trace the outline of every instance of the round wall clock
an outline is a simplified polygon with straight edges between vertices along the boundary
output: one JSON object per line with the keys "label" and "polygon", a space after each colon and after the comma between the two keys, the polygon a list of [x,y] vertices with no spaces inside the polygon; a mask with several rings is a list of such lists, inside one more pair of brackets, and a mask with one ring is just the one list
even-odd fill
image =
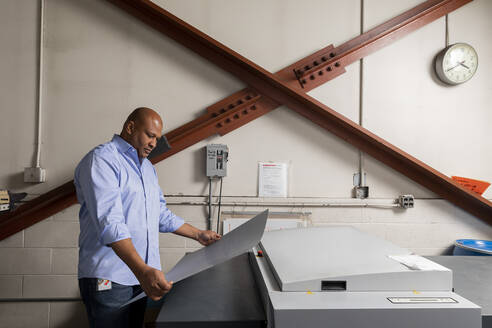
{"label": "round wall clock", "polygon": [[465,43],[457,43],[447,47],[437,55],[435,62],[435,70],[440,80],[448,84],[455,85],[463,83],[469,80],[476,72],[478,65],[478,57],[476,52],[473,47]]}

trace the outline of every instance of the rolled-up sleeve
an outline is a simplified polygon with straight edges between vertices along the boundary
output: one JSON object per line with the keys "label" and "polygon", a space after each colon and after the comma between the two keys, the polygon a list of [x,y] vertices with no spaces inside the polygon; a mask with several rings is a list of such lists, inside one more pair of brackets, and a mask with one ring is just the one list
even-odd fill
{"label": "rolled-up sleeve", "polygon": [[184,224],[184,220],[180,217],[173,213],[166,205],[166,201],[163,195],[162,190],[159,190],[160,206],[159,229],[160,232],[173,232],[175,231]]}
{"label": "rolled-up sleeve", "polygon": [[123,213],[120,188],[119,187],[119,171],[112,158],[105,154],[101,154],[93,153],[84,167],[81,167],[78,173],[77,182],[82,191],[93,226],[100,237],[100,241],[104,246],[120,240],[126,239],[131,237],[128,227],[125,222],[125,217]]}

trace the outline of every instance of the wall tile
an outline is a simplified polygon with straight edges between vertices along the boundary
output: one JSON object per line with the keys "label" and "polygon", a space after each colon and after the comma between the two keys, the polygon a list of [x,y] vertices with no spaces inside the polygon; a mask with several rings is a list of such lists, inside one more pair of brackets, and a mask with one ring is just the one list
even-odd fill
{"label": "wall tile", "polygon": [[430,219],[424,216],[416,218],[407,214],[407,211],[411,211],[414,209],[406,209],[408,210],[400,209],[388,209],[386,213],[380,213],[375,209],[373,209],[377,211],[370,211],[372,212],[365,211],[364,215],[367,215],[367,218],[370,223],[379,223],[402,224],[416,224],[429,223]]}
{"label": "wall tile", "polygon": [[28,302],[22,303],[14,302],[16,303],[0,303],[0,328],[24,328],[28,327],[45,328],[49,327],[49,303]]}
{"label": "wall tile", "polygon": [[0,276],[0,298],[14,298],[21,297],[22,295],[22,276]]}
{"label": "wall tile", "polygon": [[42,221],[32,226],[25,230],[25,247],[77,247],[78,243],[79,229],[79,222],[59,221]]}
{"label": "wall tile", "polygon": [[207,206],[187,205],[169,205],[168,207],[172,212],[181,217],[187,221],[199,221],[204,220],[208,216],[207,212],[208,208]]}
{"label": "wall tile", "polygon": [[185,250],[177,249],[160,249],[161,264],[163,272],[166,273],[175,266],[176,263],[184,256],[185,252]]}
{"label": "wall tile", "polygon": [[51,253],[51,249],[41,248],[0,248],[0,274],[46,274],[50,273]]}
{"label": "wall tile", "polygon": [[80,204],[76,204],[54,215],[53,216],[53,220],[56,221],[79,221],[79,216],[78,216],[80,208]]}
{"label": "wall tile", "polygon": [[[475,239],[479,239],[492,240],[492,225],[487,223],[483,221],[479,221],[472,223],[468,224],[464,224],[467,228],[471,230],[473,238]],[[457,233],[459,234],[460,232],[458,229]],[[463,237],[459,237],[457,238],[461,238]]]}
{"label": "wall tile", "polygon": [[89,325],[85,308],[82,302],[81,301],[77,302],[54,302],[50,303],[49,328],[60,328],[64,327],[77,328],[88,328]]}
{"label": "wall tile", "polygon": [[386,233],[386,239],[391,242],[401,247],[405,248],[414,247],[418,245],[419,240],[426,240],[427,225],[419,224],[391,224],[389,223],[385,225]]}
{"label": "wall tile", "polygon": [[380,237],[378,238],[384,239],[388,239],[387,236],[387,227],[385,224],[369,223],[363,223],[359,224],[355,223],[350,225],[359,230],[367,233],[373,236]]}
{"label": "wall tile", "polygon": [[334,207],[330,208],[326,207],[318,207],[316,208],[306,208],[302,210],[313,212],[311,216],[313,222],[366,222],[369,220],[362,215],[362,208],[350,208]]}
{"label": "wall tile", "polygon": [[24,230],[22,231],[17,233],[1,241],[0,242],[0,248],[7,247],[24,247]]}
{"label": "wall tile", "polygon": [[492,225],[468,213],[461,209],[456,207],[457,223],[475,231],[474,235],[478,236],[472,238],[478,238],[492,240]]}
{"label": "wall tile", "polygon": [[414,214],[411,216],[414,218],[427,218],[429,222],[434,223],[453,223],[457,222],[457,218],[455,214],[455,206],[449,202],[445,200],[439,199],[416,199],[415,202],[415,207],[408,211]]}
{"label": "wall tile", "polygon": [[313,227],[329,227],[346,226],[351,226],[355,225],[353,223],[337,222],[317,222],[313,224]]}
{"label": "wall tile", "polygon": [[159,236],[159,247],[162,248],[181,248],[185,247],[185,241],[186,237],[184,237],[177,235],[173,233],[160,233]]}
{"label": "wall tile", "polygon": [[42,275],[35,276],[27,275],[24,276],[23,295],[25,297],[80,297],[78,286],[78,280],[76,275]]}
{"label": "wall tile", "polygon": [[469,232],[471,231],[470,228],[465,225],[457,224],[447,224],[442,223],[438,224],[433,224],[429,225],[424,238],[420,243],[416,243],[413,247],[422,247],[441,248],[445,248],[453,246],[455,240],[463,237],[460,236],[467,236],[463,238],[471,238],[474,234]]}
{"label": "wall tile", "polygon": [[54,248],[52,251],[52,269],[51,274],[77,274],[78,262],[78,248]]}
{"label": "wall tile", "polygon": [[[265,211],[269,207],[259,206],[240,206],[242,205],[234,206],[226,206],[222,205],[221,208],[221,219],[226,217],[235,218],[251,218],[254,214],[248,215],[241,214],[239,213],[244,212],[259,213]],[[274,208],[270,208],[270,212],[286,212],[293,211],[293,207],[289,208],[286,204],[286,207],[279,206]],[[218,207],[213,207],[213,213],[212,218],[216,221]],[[222,212],[234,212],[234,214],[230,214],[224,215]],[[258,203],[262,203],[259,200]],[[294,210],[297,211],[297,208]],[[254,201],[256,202],[256,198]],[[208,220],[208,215],[207,218]]]}

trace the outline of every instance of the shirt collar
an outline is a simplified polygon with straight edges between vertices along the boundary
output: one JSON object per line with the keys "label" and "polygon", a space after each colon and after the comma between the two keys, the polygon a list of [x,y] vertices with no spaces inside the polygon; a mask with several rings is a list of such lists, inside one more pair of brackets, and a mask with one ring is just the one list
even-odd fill
{"label": "shirt collar", "polygon": [[118,150],[122,153],[124,153],[133,148],[133,149],[135,148],[118,135],[116,134],[114,134],[112,141],[116,146]]}

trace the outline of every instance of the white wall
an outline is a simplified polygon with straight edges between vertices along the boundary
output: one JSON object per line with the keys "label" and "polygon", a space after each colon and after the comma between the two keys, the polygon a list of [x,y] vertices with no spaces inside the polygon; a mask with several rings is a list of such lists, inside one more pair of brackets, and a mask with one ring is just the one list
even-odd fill
{"label": "white wall", "polygon": [[[46,184],[29,185],[22,182],[23,167],[31,167],[35,152],[38,1],[2,0],[0,4],[0,80],[1,136],[0,187],[18,191],[27,191],[32,197],[72,179],[74,166],[87,151],[118,133],[127,114],[137,106],[153,107],[162,113],[166,131],[176,128],[203,113],[205,108],[245,85],[241,82],[122,12],[111,4],[98,0],[46,0],[45,44],[44,109],[41,165],[49,172]],[[230,149],[229,175],[224,180],[224,201],[236,202],[241,205],[223,207],[225,211],[254,211],[264,208],[247,206],[248,202],[284,202],[274,210],[310,212],[309,219],[315,225],[349,224],[425,255],[446,253],[456,238],[492,238],[491,227],[369,157],[363,156],[371,198],[360,203],[389,204],[400,194],[411,193],[417,197],[414,210],[306,207],[301,203],[357,202],[351,198],[352,176],[358,169],[358,150],[284,107],[270,113],[223,137],[212,137],[156,165],[162,188],[175,211],[200,228],[206,228],[206,206],[178,205],[190,200],[202,201],[208,191],[207,180],[204,176],[203,146],[209,143],[226,143]],[[476,0],[449,15],[450,42],[464,41],[473,45],[479,54],[479,68],[473,79],[461,86],[446,87],[435,79],[431,65],[433,58],[444,46],[445,22],[442,18],[364,59],[363,102],[365,127],[447,175],[460,175],[492,182],[492,143],[488,133],[492,118],[491,65],[492,47],[490,40],[492,1]],[[270,71],[275,71],[331,43],[338,45],[358,35],[360,24],[360,1],[308,0],[310,1],[164,0],[155,2]],[[20,298],[78,297],[76,276],[78,227],[77,205],[6,239],[0,243],[0,298]],[[37,302],[11,303],[1,302],[0,307],[0,327],[39,327],[86,326],[81,302]],[[345,74],[310,92],[314,97],[355,121],[359,120],[359,62],[346,67]],[[284,200],[257,199],[257,162],[265,160],[291,161],[290,198]],[[421,1],[372,0],[365,2],[364,23],[367,30],[415,5]],[[164,234],[161,238],[161,255],[165,272],[188,250],[196,249],[199,244]],[[492,199],[492,188],[483,195]]]}

